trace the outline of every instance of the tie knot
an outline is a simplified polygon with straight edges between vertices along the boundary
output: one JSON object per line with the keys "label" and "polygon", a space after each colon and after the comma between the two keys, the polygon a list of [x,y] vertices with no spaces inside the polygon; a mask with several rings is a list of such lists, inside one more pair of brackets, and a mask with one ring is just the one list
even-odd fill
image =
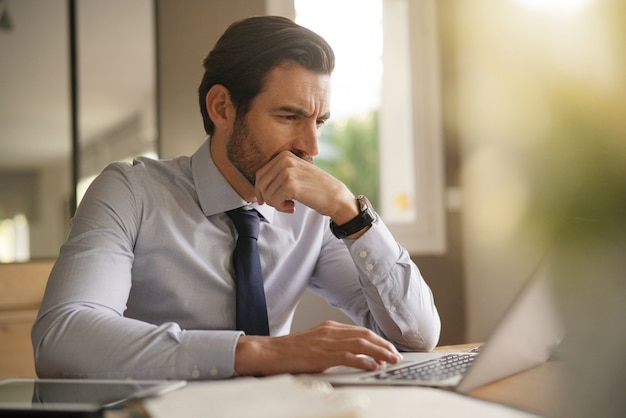
{"label": "tie knot", "polygon": [[249,210],[242,207],[226,212],[233,222],[240,237],[249,237],[257,239],[259,231],[259,214],[255,209]]}

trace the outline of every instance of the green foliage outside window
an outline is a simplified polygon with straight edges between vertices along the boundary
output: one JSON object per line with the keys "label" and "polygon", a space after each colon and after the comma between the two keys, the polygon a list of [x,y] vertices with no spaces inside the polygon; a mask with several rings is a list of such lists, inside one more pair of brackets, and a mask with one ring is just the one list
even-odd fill
{"label": "green foliage outside window", "polygon": [[375,209],[379,207],[379,184],[378,173],[379,169],[378,154],[378,113],[374,111],[365,115],[327,123],[323,129],[320,146],[321,150],[320,154],[315,160],[316,165],[329,173],[344,182],[355,195],[363,194],[368,197]]}

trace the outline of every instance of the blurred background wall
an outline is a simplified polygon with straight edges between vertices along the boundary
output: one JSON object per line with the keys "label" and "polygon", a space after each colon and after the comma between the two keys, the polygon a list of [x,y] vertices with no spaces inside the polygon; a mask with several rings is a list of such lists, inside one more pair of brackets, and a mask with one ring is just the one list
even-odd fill
{"label": "blurred background wall", "polygon": [[472,2],[445,2],[449,44],[454,62],[443,84],[446,93],[449,130],[459,137],[462,150],[461,174],[464,200],[463,232],[467,294],[468,339],[483,339],[527,271],[529,262],[550,248],[557,227],[572,217],[594,218],[605,226],[610,225],[623,213],[625,139],[624,134],[624,7],[622,2],[597,0],[557,1],[512,0],[508,1],[481,0]]}
{"label": "blurred background wall", "polygon": [[459,137],[462,150],[463,232],[468,340],[481,340],[498,319],[511,296],[519,287],[529,261],[551,248],[553,259],[553,284],[568,330],[564,350],[569,363],[567,380],[571,416],[624,416],[626,410],[623,389],[626,378],[626,363],[619,358],[626,348],[626,261],[626,69],[626,3],[613,0],[539,1],[529,0],[483,0],[471,2],[443,1],[451,65],[443,83],[447,96],[448,131]]}

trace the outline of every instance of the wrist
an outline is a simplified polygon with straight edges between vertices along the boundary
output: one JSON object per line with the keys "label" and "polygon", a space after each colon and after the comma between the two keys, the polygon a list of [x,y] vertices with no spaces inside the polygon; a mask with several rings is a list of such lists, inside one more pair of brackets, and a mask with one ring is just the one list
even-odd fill
{"label": "wrist", "polygon": [[257,376],[263,374],[259,367],[262,362],[258,359],[261,352],[261,350],[258,338],[268,338],[266,337],[249,336],[243,335],[238,339],[235,351],[234,367],[235,373],[240,376]]}
{"label": "wrist", "polygon": [[[375,214],[368,199],[364,195],[360,195],[355,199],[356,205],[356,215],[354,210],[349,212],[350,218],[346,216],[342,218],[331,218],[330,225],[331,231],[337,238],[342,239],[344,238],[353,239],[357,238],[368,230],[376,218]],[[337,219],[346,219],[347,217],[348,220],[342,223],[337,222]]]}
{"label": "wrist", "polygon": [[360,213],[359,206],[355,196],[346,188],[345,190],[336,192],[334,200],[334,207],[332,212],[327,213],[332,221],[339,225],[341,225],[349,221]]}

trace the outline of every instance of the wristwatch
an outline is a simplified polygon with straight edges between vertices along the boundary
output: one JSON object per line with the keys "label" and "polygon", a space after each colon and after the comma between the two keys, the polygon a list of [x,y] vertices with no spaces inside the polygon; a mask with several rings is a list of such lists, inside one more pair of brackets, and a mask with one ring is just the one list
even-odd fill
{"label": "wristwatch", "polygon": [[340,239],[353,234],[372,224],[376,220],[376,216],[373,211],[369,200],[363,195],[359,195],[356,199],[359,206],[360,213],[356,217],[341,225],[337,225],[334,221],[330,220],[330,228],[334,236]]}

